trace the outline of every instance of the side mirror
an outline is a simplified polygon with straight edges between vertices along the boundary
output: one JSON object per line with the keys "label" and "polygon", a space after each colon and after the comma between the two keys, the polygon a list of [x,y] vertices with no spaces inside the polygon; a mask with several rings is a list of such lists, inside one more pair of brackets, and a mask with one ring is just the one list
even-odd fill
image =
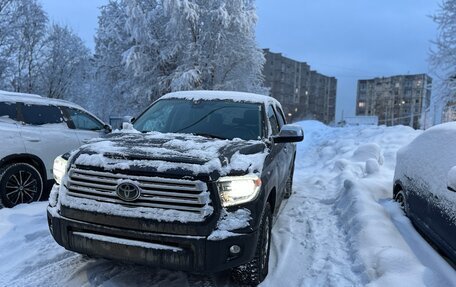
{"label": "side mirror", "polygon": [[456,166],[453,166],[448,173],[447,182],[447,187],[449,191],[456,192]]}
{"label": "side mirror", "polygon": [[295,125],[287,124],[289,125],[284,125],[280,131],[279,134],[273,137],[273,142],[276,143],[284,143],[299,142],[303,140],[304,138],[304,132],[303,132],[301,127]]}
{"label": "side mirror", "polygon": [[111,133],[112,132],[112,128],[109,124],[105,124],[103,127],[106,133]]}

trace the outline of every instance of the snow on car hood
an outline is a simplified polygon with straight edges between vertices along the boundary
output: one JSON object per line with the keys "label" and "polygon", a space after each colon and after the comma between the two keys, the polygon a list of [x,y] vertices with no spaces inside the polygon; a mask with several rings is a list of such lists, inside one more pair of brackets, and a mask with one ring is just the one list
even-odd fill
{"label": "snow on car hood", "polygon": [[88,144],[81,147],[72,159],[72,163],[78,165],[100,167],[106,170],[122,170],[129,169],[160,173],[167,172],[195,176],[208,175],[215,179],[221,176],[232,174],[242,174],[251,173],[260,174],[268,151],[266,144],[262,141],[247,141],[239,139],[227,140],[214,139],[186,134],[179,134],[152,132],[143,134],[132,131],[128,132],[123,131],[114,133],[102,139],[97,139]]}

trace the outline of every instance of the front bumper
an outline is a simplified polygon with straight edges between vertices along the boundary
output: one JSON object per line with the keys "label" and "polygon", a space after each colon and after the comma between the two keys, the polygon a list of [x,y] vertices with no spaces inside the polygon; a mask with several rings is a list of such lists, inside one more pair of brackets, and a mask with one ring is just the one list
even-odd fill
{"label": "front bumper", "polygon": [[[69,250],[88,255],[126,262],[155,266],[170,269],[199,273],[212,273],[238,266],[249,261],[254,257],[259,232],[243,233],[220,240],[208,240],[206,236],[193,236],[147,232],[101,225],[67,218],[60,215],[56,208],[48,207],[47,214],[50,231],[57,243]],[[229,250],[232,245],[237,245],[241,247],[241,252],[236,255],[231,254]]]}

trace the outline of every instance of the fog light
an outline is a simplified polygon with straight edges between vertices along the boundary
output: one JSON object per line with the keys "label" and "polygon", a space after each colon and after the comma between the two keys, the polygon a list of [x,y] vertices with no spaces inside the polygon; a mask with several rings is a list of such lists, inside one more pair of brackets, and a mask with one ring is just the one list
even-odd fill
{"label": "fog light", "polygon": [[237,245],[232,245],[229,250],[231,254],[236,255],[240,253],[241,251],[241,247]]}

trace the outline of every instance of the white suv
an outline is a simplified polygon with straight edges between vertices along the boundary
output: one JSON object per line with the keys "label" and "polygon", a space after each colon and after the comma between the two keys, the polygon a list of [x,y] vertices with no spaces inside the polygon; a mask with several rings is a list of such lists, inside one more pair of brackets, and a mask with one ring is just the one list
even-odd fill
{"label": "white suv", "polygon": [[23,94],[0,91],[0,203],[7,207],[12,207],[21,203],[28,203],[47,197],[49,190],[53,183],[53,162],[57,156],[68,152],[80,146],[93,138],[102,136],[111,131],[111,127],[79,106],[66,101],[46,98],[37,95]]}

